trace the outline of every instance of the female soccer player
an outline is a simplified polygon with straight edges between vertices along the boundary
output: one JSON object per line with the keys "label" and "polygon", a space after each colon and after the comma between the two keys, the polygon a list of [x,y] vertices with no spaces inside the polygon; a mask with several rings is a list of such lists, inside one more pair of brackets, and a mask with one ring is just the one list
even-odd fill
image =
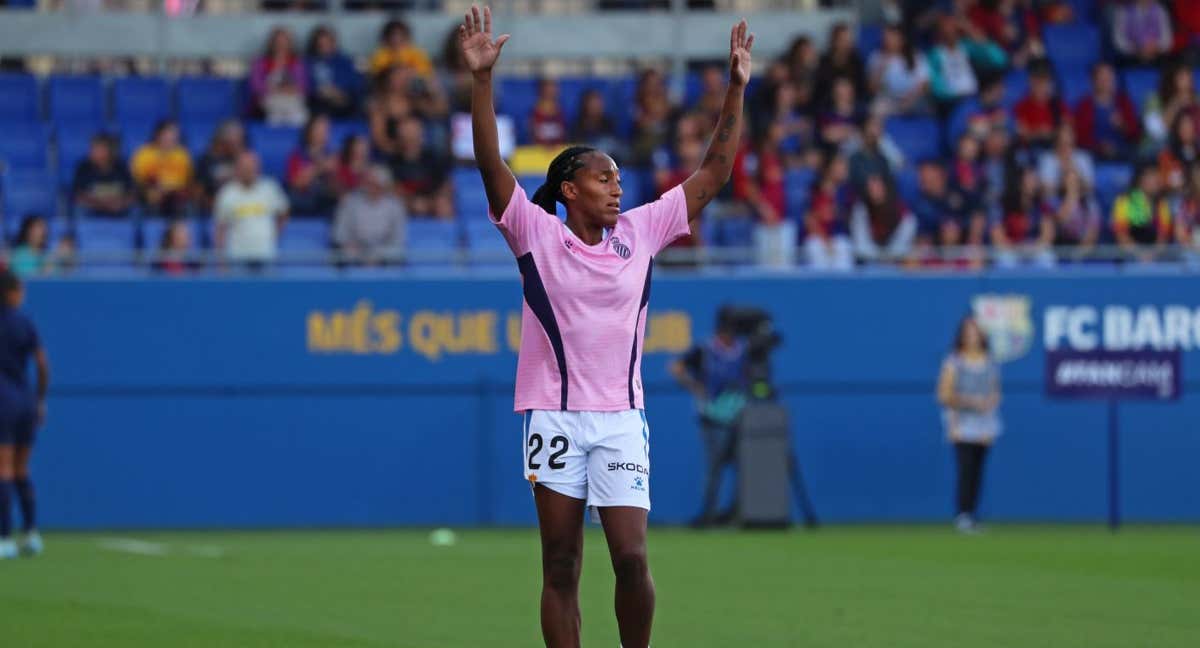
{"label": "female soccer player", "polygon": [[[34,555],[42,551],[42,543],[35,526],[33,489],[29,474],[29,462],[35,429],[45,417],[45,399],[48,383],[48,363],[34,326],[27,317],[18,310],[23,300],[24,293],[21,281],[10,270],[1,270],[0,275],[0,560],[17,557],[18,552]],[[10,501],[14,489],[23,515],[23,533],[19,544],[11,540],[11,518]],[[35,358],[38,372],[36,394],[28,388],[26,374],[30,357]]]}
{"label": "female soccer player", "polygon": [[[750,76],[752,39],[744,20],[733,27],[730,39],[729,82],[716,134],[700,167],[684,182],[654,202],[622,213],[619,169],[608,155],[588,147],[569,147],[551,162],[546,180],[530,201],[500,156],[494,107],[492,69],[509,35],[492,38],[491,10],[472,7],[458,33],[464,61],[473,75],[472,122],[475,155],[484,183],[492,219],[516,256],[523,283],[522,338],[517,370],[515,409],[524,413],[524,474],[531,483],[541,532],[543,576],[541,623],[546,646],[562,648],[579,646],[578,591],[585,507],[591,505],[603,525],[616,578],[615,609],[623,648],[646,648],[650,640],[655,594],[645,555],[650,468],[640,364],[653,256],[675,239],[689,233],[689,224],[728,180],[740,137],[744,92]],[[566,206],[566,224],[555,217],[555,202]]]}
{"label": "female soccer player", "polygon": [[990,356],[987,338],[975,318],[968,316],[960,323],[951,353],[942,366],[937,388],[937,396],[944,409],[943,414],[947,437],[954,444],[957,464],[957,516],[954,523],[960,533],[973,534],[979,531],[976,514],[985,460],[989,448],[1001,431],[1001,423],[996,411],[1000,401],[1000,383],[999,370]]}

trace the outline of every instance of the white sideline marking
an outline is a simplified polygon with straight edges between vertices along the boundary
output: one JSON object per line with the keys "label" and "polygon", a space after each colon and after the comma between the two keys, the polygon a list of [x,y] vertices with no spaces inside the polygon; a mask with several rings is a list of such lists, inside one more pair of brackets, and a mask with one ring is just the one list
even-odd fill
{"label": "white sideline marking", "polygon": [[162,557],[169,553],[169,549],[165,544],[129,538],[107,538],[97,542],[99,547],[106,550],[137,555]]}

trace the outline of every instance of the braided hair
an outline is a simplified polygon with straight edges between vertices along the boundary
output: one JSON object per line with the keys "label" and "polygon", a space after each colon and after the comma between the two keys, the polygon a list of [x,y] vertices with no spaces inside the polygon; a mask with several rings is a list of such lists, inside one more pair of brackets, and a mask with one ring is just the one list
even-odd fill
{"label": "braided hair", "polygon": [[560,153],[552,160],[547,172],[546,181],[537,190],[532,198],[532,202],[551,214],[556,214],[555,202],[562,202],[561,187],[562,182],[571,180],[577,170],[584,166],[584,156],[596,151],[594,147],[582,146],[571,146]]}

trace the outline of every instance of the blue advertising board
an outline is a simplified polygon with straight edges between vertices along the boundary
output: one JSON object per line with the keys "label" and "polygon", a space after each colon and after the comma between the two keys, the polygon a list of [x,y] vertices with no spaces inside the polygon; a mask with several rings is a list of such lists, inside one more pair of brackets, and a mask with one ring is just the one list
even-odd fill
{"label": "blue advertising board", "polygon": [[[531,524],[534,516],[520,464],[520,419],[511,411],[522,292],[514,276],[363,280],[273,279],[92,281],[47,279],[30,285],[28,309],[40,327],[54,367],[49,421],[35,458],[47,526],[66,528],[129,527],[241,527]],[[960,317],[974,311],[988,333],[1003,370],[1005,434],[991,456],[983,513],[994,520],[1102,521],[1107,514],[1107,412],[1102,404],[1051,400],[1043,391],[1047,353],[1065,351],[1178,351],[1185,369],[1200,357],[1200,295],[1193,277],[1064,270],[1048,275],[724,276],[657,276],[650,305],[643,366],[654,475],[652,521],[682,523],[698,512],[704,470],[695,406],[666,370],[670,361],[712,332],[717,307],[730,301],[770,310],[785,341],[773,358],[780,399],[792,412],[794,445],[818,513],[829,522],[945,520],[951,514],[953,470],[932,391]],[[1181,398],[1160,406],[1122,408],[1122,506],[1129,520],[1200,521],[1200,474],[1191,468],[1200,452],[1200,396],[1185,381]]]}

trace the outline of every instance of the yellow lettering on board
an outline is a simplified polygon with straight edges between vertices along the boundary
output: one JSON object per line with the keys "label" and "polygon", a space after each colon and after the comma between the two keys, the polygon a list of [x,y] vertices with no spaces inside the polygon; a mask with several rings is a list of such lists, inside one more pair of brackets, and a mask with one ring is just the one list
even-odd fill
{"label": "yellow lettering on board", "polygon": [[506,337],[508,350],[515,353],[519,351],[521,340],[521,334],[522,314],[519,312],[510,312],[507,317],[506,328]]}
{"label": "yellow lettering on board", "polygon": [[689,314],[683,311],[664,311],[651,314],[647,323],[647,328],[644,341],[644,353],[680,353],[687,350],[692,344],[691,322]]}

